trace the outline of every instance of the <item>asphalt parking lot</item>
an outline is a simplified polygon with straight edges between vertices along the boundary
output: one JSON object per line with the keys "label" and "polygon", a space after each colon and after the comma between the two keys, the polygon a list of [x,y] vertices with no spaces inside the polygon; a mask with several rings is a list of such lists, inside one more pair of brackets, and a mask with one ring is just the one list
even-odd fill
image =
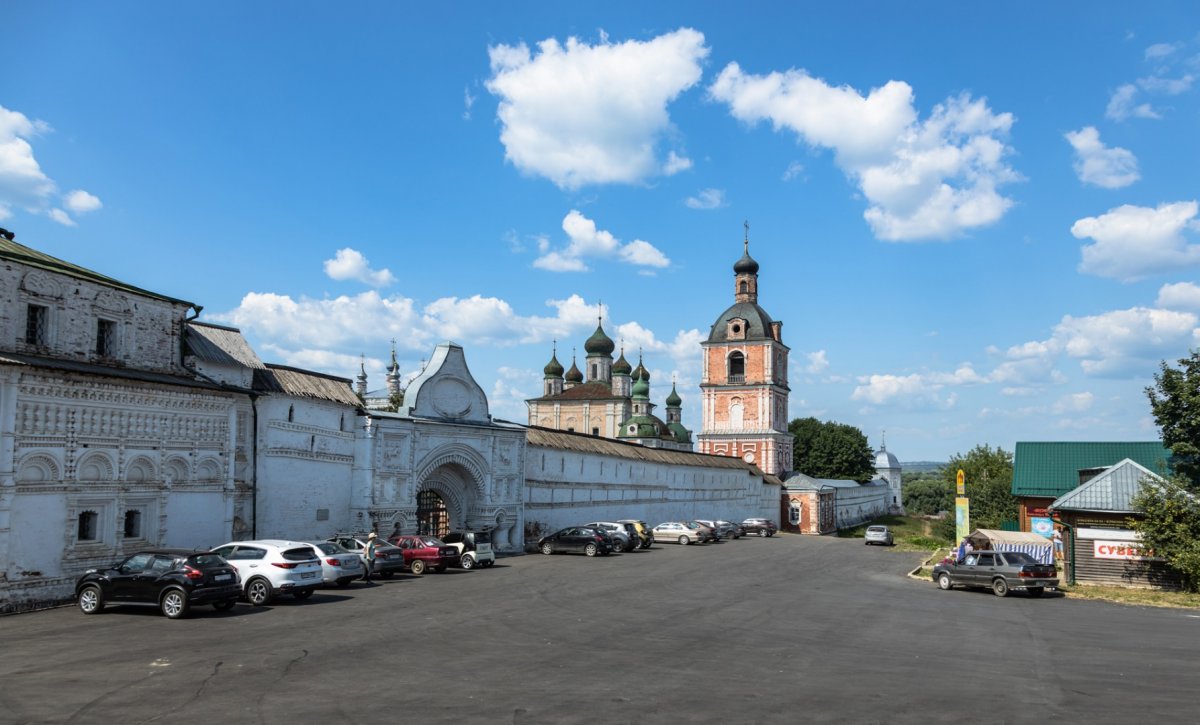
{"label": "asphalt parking lot", "polygon": [[618,556],[538,555],[501,559],[493,569],[398,577],[373,586],[322,590],[305,603],[286,599],[263,609],[240,604],[227,614],[200,607],[187,620],[169,621],[153,609],[113,608],[90,618],[70,607],[0,618],[0,722],[395,722],[406,723],[859,722],[1023,722],[1037,720],[1195,722],[1200,665],[1200,615],[1192,611],[1131,607],[1048,595],[1041,599],[966,591],[947,592],[904,577],[918,557],[849,540],[781,535],[702,546],[664,545]]}

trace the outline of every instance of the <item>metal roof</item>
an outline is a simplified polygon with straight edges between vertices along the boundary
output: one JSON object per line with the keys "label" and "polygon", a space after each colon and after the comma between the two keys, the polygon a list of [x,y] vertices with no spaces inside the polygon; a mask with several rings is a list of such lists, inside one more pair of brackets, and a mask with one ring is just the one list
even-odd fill
{"label": "metal roof", "polygon": [[256,391],[281,393],[294,396],[326,400],[351,406],[358,407],[361,403],[351,388],[350,379],[268,363],[264,368],[254,370],[254,387]]}
{"label": "metal roof", "polygon": [[1167,475],[1172,453],[1159,441],[1135,442],[1017,442],[1015,446],[1012,491],[1015,496],[1037,496],[1057,498],[1079,486],[1079,470],[1094,468],[1106,468],[1128,458],[1159,475]]}
{"label": "metal roof", "polygon": [[185,329],[184,341],[188,353],[205,362],[261,369],[265,366],[237,328],[211,324],[193,320],[189,321]]}
{"label": "metal roof", "polygon": [[572,401],[595,400],[628,400],[621,396],[614,395],[609,384],[601,382],[589,382],[575,385],[565,389],[559,394],[529,399],[535,401]]}
{"label": "metal roof", "polygon": [[744,470],[748,475],[762,475],[765,482],[777,485],[781,483],[777,477],[764,473],[757,467],[738,458],[684,451],[645,447],[638,444],[582,434],[555,430],[534,426],[526,426],[527,444],[582,453],[594,453],[635,460],[672,465],[683,465],[715,468]]}
{"label": "metal roof", "polygon": [[197,310],[202,309],[193,303],[152,292],[123,282],[30,248],[0,236],[0,259],[9,259],[33,267],[63,274],[140,295],[191,307]]}
{"label": "metal roof", "polygon": [[784,486],[788,491],[803,490],[820,490],[828,487],[850,489],[855,489],[865,486],[877,486],[886,484],[882,479],[875,478],[864,484],[848,479],[825,479],[815,478],[799,472],[794,472],[785,480]]}
{"label": "metal roof", "polygon": [[1060,497],[1049,507],[1058,510],[1101,511],[1133,513],[1135,510],[1130,501],[1140,490],[1145,479],[1162,480],[1159,476],[1131,459],[1126,458],[1085,483]]}

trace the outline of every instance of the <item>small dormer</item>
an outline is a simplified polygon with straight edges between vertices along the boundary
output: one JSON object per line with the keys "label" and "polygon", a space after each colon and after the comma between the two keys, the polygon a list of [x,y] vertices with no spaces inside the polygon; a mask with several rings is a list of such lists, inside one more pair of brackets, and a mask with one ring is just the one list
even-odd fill
{"label": "small dormer", "polygon": [[732,318],[727,321],[726,340],[742,340],[746,339],[747,329],[747,320],[740,318]]}

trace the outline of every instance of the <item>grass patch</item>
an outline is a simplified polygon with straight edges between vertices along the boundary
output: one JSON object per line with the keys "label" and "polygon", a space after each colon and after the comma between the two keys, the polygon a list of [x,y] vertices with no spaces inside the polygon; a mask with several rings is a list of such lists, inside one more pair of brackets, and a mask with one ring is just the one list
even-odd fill
{"label": "grass patch", "polygon": [[933,532],[933,521],[921,517],[894,515],[887,515],[849,529],[838,530],[837,535],[843,538],[863,538],[867,527],[873,525],[886,525],[891,530],[897,551],[930,551],[937,548],[949,546],[950,542],[939,538]]}
{"label": "grass patch", "polygon": [[1086,585],[1082,584],[1070,585],[1063,584],[1060,588],[1069,598],[1100,600],[1132,605],[1162,607],[1200,609],[1200,593],[1194,593],[1097,585]]}

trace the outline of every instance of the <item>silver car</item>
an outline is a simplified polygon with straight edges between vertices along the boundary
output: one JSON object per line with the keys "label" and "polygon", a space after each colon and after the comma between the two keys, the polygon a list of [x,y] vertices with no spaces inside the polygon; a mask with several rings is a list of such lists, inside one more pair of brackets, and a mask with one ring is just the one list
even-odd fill
{"label": "silver car", "polygon": [[335,584],[339,587],[347,587],[353,580],[363,577],[364,567],[361,559],[357,552],[348,550],[336,543],[324,541],[306,542],[313,546],[321,563],[324,584]]}
{"label": "silver car", "polygon": [[887,526],[879,525],[872,525],[867,528],[864,537],[864,543],[867,545],[880,544],[890,546],[894,545],[893,535]]}

